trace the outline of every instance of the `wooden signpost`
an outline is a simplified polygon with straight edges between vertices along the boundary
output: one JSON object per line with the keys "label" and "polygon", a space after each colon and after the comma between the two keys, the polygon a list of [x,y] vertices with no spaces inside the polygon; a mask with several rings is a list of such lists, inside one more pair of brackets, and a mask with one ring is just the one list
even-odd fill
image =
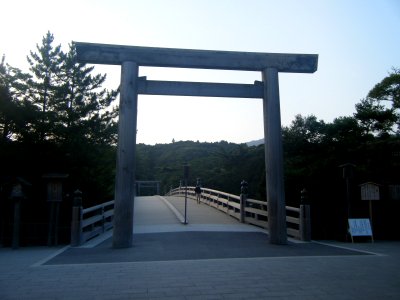
{"label": "wooden signpost", "polygon": [[354,242],[354,236],[371,236],[372,242],[374,241],[373,236],[372,226],[373,222],[372,223],[373,218],[372,201],[376,201],[380,200],[380,195],[379,186],[381,185],[371,182],[367,182],[360,185],[361,191],[361,200],[365,201],[369,201],[369,218],[348,219],[349,227],[349,234],[350,232],[352,242]]}
{"label": "wooden signpost", "polygon": [[372,202],[380,200],[380,185],[376,183],[371,182],[367,182],[360,185],[361,189],[361,200],[368,201],[369,201],[369,216],[371,224],[372,227],[373,225],[373,209]]}

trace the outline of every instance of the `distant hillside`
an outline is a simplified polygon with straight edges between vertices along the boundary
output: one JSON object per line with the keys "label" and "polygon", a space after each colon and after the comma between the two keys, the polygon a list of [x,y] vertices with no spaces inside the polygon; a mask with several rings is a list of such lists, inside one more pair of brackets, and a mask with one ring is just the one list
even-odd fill
{"label": "distant hillside", "polygon": [[136,180],[161,180],[161,193],[165,193],[172,187],[174,188],[179,186],[179,182],[183,179],[183,165],[186,163],[190,165],[190,172],[189,185],[195,185],[197,178],[200,178],[203,186],[231,193],[236,195],[240,194],[240,183],[244,178],[249,184],[249,191],[252,197],[259,199],[265,198],[265,183],[264,150],[262,146],[258,147],[250,147],[245,144],[239,144],[229,143],[224,141],[212,143],[202,143],[190,141],[181,141],[168,144],[159,144],[153,145],[137,144]]}
{"label": "distant hillside", "polygon": [[264,144],[264,139],[260,139],[258,140],[254,140],[246,143],[246,145],[250,147],[252,146],[256,146]]}

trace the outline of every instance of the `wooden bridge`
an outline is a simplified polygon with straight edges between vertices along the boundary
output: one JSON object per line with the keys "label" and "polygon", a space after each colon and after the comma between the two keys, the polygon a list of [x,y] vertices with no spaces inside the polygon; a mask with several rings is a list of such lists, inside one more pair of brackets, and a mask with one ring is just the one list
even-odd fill
{"label": "wooden bridge", "polygon": [[[165,196],[157,196],[135,197],[135,208],[133,233],[160,232],[193,230],[210,231],[263,231],[268,234],[268,203],[264,201],[249,199],[244,195],[235,195],[203,187],[199,204],[196,200],[195,187],[191,186],[186,188],[182,187],[173,189]],[[84,209],[79,206],[74,206],[71,237],[71,245],[76,246],[82,245],[96,237],[102,235],[106,238],[112,234],[114,211],[114,202],[110,201],[103,204]],[[310,240],[310,213],[308,205],[302,205],[298,207],[286,207],[287,235],[299,240]]]}

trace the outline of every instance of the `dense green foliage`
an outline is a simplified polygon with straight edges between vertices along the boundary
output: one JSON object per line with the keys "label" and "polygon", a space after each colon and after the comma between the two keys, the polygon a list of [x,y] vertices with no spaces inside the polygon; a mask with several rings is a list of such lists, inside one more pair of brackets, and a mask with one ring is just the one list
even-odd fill
{"label": "dense green foliage", "polygon": [[392,72],[380,82],[376,84],[372,90],[368,93],[367,98],[362,100],[359,104],[356,104],[356,112],[355,116],[362,126],[367,132],[382,135],[394,132],[400,133],[400,70],[394,68]]}
{"label": "dense green foliage", "polygon": [[141,144],[137,145],[137,180],[160,180],[162,184],[162,191],[167,192],[171,187],[176,188],[183,179],[183,166],[185,163],[189,164],[189,178],[188,185],[195,185],[199,177],[202,185],[211,188],[236,194],[240,194],[240,182],[244,179],[251,182],[250,191],[252,197],[263,198],[265,193],[264,160],[264,153],[263,146],[255,147],[249,147],[244,144],[234,144],[223,141],[214,143],[202,143],[190,141],[181,141],[168,144],[159,144],[152,146]]}
{"label": "dense green foliage", "polygon": [[[396,212],[396,208],[400,208],[398,201],[389,199],[387,186],[399,184],[400,162],[400,139],[397,135],[372,136],[354,117],[343,117],[335,119],[332,123],[326,123],[313,116],[304,117],[298,114],[290,126],[283,128],[283,139],[286,201],[288,205],[299,207],[301,190],[305,188],[308,192],[308,199],[312,206],[313,216],[313,238],[334,238],[343,239],[346,235],[347,202],[346,195],[346,182],[343,177],[341,164],[350,163],[357,165],[351,180],[351,217],[368,217],[368,202],[360,200],[359,184],[371,181],[381,184],[383,201],[375,204],[376,209],[386,211],[382,214],[381,227],[385,227],[396,218],[389,218],[390,214]],[[183,165],[187,162],[190,166],[189,185],[195,185],[199,177],[203,186],[236,194],[240,194],[240,183],[243,179],[249,182],[249,197],[265,201],[265,178],[264,145],[250,147],[245,144],[235,144],[222,141],[217,143],[201,143],[190,141],[181,141],[168,144],[159,144],[152,146],[141,144],[137,146],[137,180],[160,180],[162,184],[162,193],[166,192],[172,187],[177,187],[183,178]]]}
{"label": "dense green foliage", "polygon": [[[55,46],[52,33],[47,33],[40,44],[28,55],[29,71],[24,72],[7,64],[4,57],[0,64],[0,197],[3,224],[10,222],[12,208],[9,196],[12,183],[19,176],[31,184],[25,191],[28,200],[23,204],[23,219],[26,224],[42,224],[38,228],[30,226],[26,233],[34,240],[32,232],[42,232],[46,230],[47,214],[45,173],[61,173],[70,174],[64,185],[65,200],[62,205],[62,222],[68,237],[71,207],[71,193],[76,189],[83,190],[85,207],[112,199],[114,186],[117,130],[117,106],[113,105],[118,90],[109,91],[102,88],[106,75],[92,75],[93,68],[77,63],[74,45],[70,44],[67,52],[63,51],[60,45]],[[346,234],[346,221],[348,204],[353,217],[364,217],[368,215],[366,203],[361,201],[358,184],[372,180],[382,185],[383,200],[374,206],[386,220],[378,219],[376,226],[391,227],[400,201],[389,201],[388,185],[399,185],[400,161],[400,70],[394,69],[391,73],[373,88],[366,97],[357,104],[354,116],[338,117],[331,123],[327,123],[314,116],[296,116],[290,125],[282,129],[285,171],[285,189],[287,205],[298,206],[300,202],[300,191],[305,188],[312,206],[313,238],[343,238]],[[136,180],[161,180],[161,193],[178,186],[183,178],[183,164],[190,164],[189,185],[194,185],[199,177],[203,186],[235,194],[240,194],[240,183],[244,178],[249,184],[249,197],[265,201],[265,176],[264,145],[250,146],[225,142],[203,143],[188,141],[174,141],[170,144],[137,145],[136,156]],[[346,186],[340,165],[346,163],[356,164],[355,173],[351,180],[351,204],[346,202]]]}
{"label": "dense green foliage", "polygon": [[[337,118],[331,123],[326,124],[322,121],[318,121],[314,116],[305,117],[297,116],[292,125],[283,129],[284,139],[285,183],[286,199],[289,204],[299,201],[301,188],[306,188],[312,208],[313,232],[314,238],[335,238],[342,239],[346,236],[347,220],[347,210],[349,206],[350,217],[369,217],[368,201],[361,201],[359,184],[367,182],[375,182],[381,185],[381,191],[382,201],[374,203],[376,217],[375,222],[375,229],[386,238],[400,237],[398,233],[387,228],[395,228],[395,214],[400,208],[399,201],[390,199],[388,185],[399,185],[400,159],[400,138],[395,135],[386,135],[376,136],[369,134],[367,129],[362,127],[356,118],[348,117]],[[347,163],[355,164],[354,176],[350,179],[350,203],[347,203],[346,194],[346,182],[343,176],[343,170],[340,166]]]}
{"label": "dense green foliage", "polygon": [[36,52],[32,51],[27,58],[30,66],[29,72],[25,73],[6,64],[4,56],[0,66],[0,87],[1,91],[0,106],[0,157],[2,166],[0,175],[3,179],[21,176],[32,182],[46,173],[69,173],[69,181],[73,188],[83,189],[92,198],[96,197],[100,200],[112,196],[113,184],[112,174],[114,169],[116,139],[117,135],[117,109],[111,105],[117,96],[117,91],[108,91],[101,87],[106,79],[106,75],[92,75],[93,68],[76,62],[75,46],[71,44],[67,52],[61,51],[61,45],[53,46],[54,36],[48,32],[36,48]]}
{"label": "dense green foliage", "polygon": [[0,228],[6,237],[9,232],[8,222],[12,219],[12,204],[9,198],[11,188],[18,177],[31,184],[23,188],[27,198],[22,205],[22,231],[33,243],[41,239],[46,228],[48,206],[45,174],[69,174],[68,179],[64,181],[63,195],[64,199],[61,205],[60,225],[67,239],[69,235],[70,217],[72,200],[71,193],[77,189],[83,190],[85,197],[85,207],[113,198],[115,159],[115,147],[117,135],[117,126],[116,119],[118,111],[112,104],[117,95],[117,91],[102,88],[106,75],[92,75],[93,68],[76,62],[76,54],[74,45],[70,44],[67,52],[62,51],[61,45],[54,46],[54,36],[48,32],[36,47],[36,51],[31,51],[28,57],[29,71],[25,72],[6,63],[4,55],[0,64],[0,206],[1,216]]}

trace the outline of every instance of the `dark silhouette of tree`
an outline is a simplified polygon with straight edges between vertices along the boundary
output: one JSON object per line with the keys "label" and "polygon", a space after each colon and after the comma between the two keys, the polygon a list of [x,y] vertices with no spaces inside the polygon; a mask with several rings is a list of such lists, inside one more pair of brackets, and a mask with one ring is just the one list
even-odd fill
{"label": "dark silhouette of tree", "polygon": [[400,70],[395,68],[394,67],[392,72],[380,82],[375,85],[374,88],[370,90],[366,98],[356,105],[356,112],[355,116],[360,122],[368,134],[369,133],[374,133],[380,135],[386,135],[392,132],[394,128],[394,125],[397,125],[397,132],[400,132]]}
{"label": "dark silhouette of tree", "polygon": [[73,188],[79,188],[94,202],[112,198],[113,190],[115,159],[115,146],[117,135],[117,107],[113,103],[117,96],[118,90],[107,90],[102,87],[106,79],[106,75],[94,74],[94,68],[77,63],[75,47],[70,43],[67,53],[63,51],[60,45],[54,46],[54,36],[48,31],[35,51],[31,51],[28,57],[29,73],[25,73],[18,69],[7,65],[3,57],[0,67],[0,129],[2,146],[0,150],[1,167],[0,176],[25,176],[29,178],[40,178],[46,172],[60,172],[70,174],[69,181]]}
{"label": "dark silhouette of tree", "polygon": [[396,123],[397,117],[393,108],[387,108],[382,104],[380,100],[375,99],[371,98],[362,99],[360,103],[356,104],[356,109],[355,118],[358,119],[361,125],[367,134],[379,134],[377,135],[387,134],[392,131],[393,125]]}
{"label": "dark silhouette of tree", "polygon": [[380,82],[376,84],[372,90],[368,93],[368,97],[382,101],[387,101],[391,102],[394,109],[400,109],[400,69],[393,68],[391,73]]}
{"label": "dark silhouette of tree", "polygon": [[38,122],[32,124],[35,133],[37,134],[40,141],[47,139],[54,139],[54,127],[57,117],[57,112],[55,109],[55,105],[57,101],[57,92],[59,88],[59,82],[61,79],[59,76],[61,69],[63,57],[63,54],[61,50],[61,45],[53,46],[54,36],[49,32],[42,38],[41,44],[36,45],[36,52],[30,50],[30,55],[26,57],[30,66],[29,70],[32,77],[27,82],[29,89],[28,101],[36,108],[36,111],[39,116]]}
{"label": "dark silhouette of tree", "polygon": [[37,115],[35,114],[35,110],[31,103],[25,100],[28,88],[25,82],[31,77],[27,74],[22,72],[20,69],[12,67],[5,62],[5,56],[3,56],[0,66],[0,124],[1,142],[7,142],[13,140],[24,140],[28,139],[31,132],[29,124],[35,122]]}
{"label": "dark silhouette of tree", "polygon": [[105,143],[111,144],[115,143],[117,130],[115,119],[117,115],[117,109],[111,106],[117,95],[117,90],[108,90],[101,88],[106,79],[106,75],[92,75],[93,67],[87,67],[76,62],[76,52],[74,44],[69,44],[69,51],[65,54],[61,49],[61,45],[53,47],[54,37],[49,31],[42,40],[42,44],[37,46],[37,52],[31,51],[28,60],[32,76],[27,83],[29,87],[29,100],[36,108],[41,116],[35,126],[41,140],[48,139],[63,142],[79,141],[86,139],[94,143]]}

